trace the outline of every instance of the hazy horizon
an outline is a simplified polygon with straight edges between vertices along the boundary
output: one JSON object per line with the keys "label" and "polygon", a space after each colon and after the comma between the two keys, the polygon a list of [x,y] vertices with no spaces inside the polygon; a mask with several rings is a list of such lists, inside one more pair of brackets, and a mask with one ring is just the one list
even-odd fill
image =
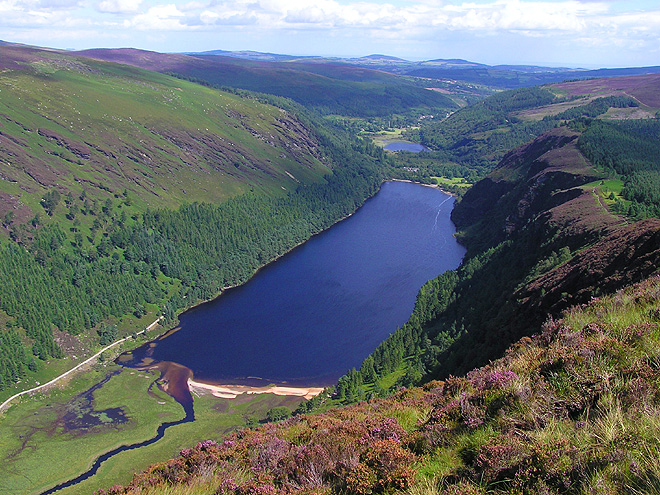
{"label": "hazy horizon", "polygon": [[623,1],[619,0],[384,0],[317,0],[312,6],[301,0],[2,0],[0,4],[0,40],[65,49],[128,47],[163,52],[197,52],[219,49],[231,51],[245,50],[302,56],[358,57],[379,53],[411,60],[462,59],[489,65],[531,65],[580,68],[655,66],[660,58],[660,3],[648,0]]}
{"label": "hazy horizon", "polygon": [[552,68],[583,69],[587,70],[600,69],[611,69],[660,66],[660,62],[646,65],[617,65],[605,66],[590,64],[577,65],[568,63],[560,63],[552,65],[539,63],[534,61],[506,62],[487,63],[480,60],[474,60],[458,57],[439,57],[425,58],[398,56],[385,53],[368,53],[361,55],[329,54],[315,53],[287,53],[257,50],[248,48],[231,50],[223,48],[209,48],[193,51],[167,51],[150,48],[142,48],[135,46],[88,46],[79,48],[75,47],[66,47],[47,45],[41,45],[33,43],[26,43],[5,39],[0,39],[3,42],[66,51],[81,51],[99,49],[132,49],[174,54],[187,54],[220,51],[237,53],[246,52],[258,53],[271,55],[297,57],[303,58],[312,57],[332,59],[356,59],[377,56],[393,57],[412,62],[420,62],[438,60],[461,60],[472,63],[493,66],[534,66]]}

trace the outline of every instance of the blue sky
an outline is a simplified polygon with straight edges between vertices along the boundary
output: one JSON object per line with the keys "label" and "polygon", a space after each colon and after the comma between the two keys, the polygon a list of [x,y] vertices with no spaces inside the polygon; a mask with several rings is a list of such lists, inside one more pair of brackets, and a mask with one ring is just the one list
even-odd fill
{"label": "blue sky", "polygon": [[415,60],[445,58],[461,58],[488,64],[528,64],[579,67],[610,67],[660,65],[660,1],[536,0],[245,0],[0,0],[0,39],[57,48],[132,47],[167,52],[213,50],[250,50],[299,55],[358,56],[379,53]]}

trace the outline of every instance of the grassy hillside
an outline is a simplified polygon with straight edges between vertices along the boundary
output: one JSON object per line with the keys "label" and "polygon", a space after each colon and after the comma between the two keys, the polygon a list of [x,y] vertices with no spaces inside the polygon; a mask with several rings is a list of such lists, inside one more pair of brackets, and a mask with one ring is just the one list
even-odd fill
{"label": "grassy hillside", "polygon": [[337,114],[355,117],[376,117],[408,112],[414,109],[422,112],[437,109],[449,110],[458,107],[453,101],[442,94],[424,89],[398,76],[379,71],[357,67],[331,63],[323,64],[314,64],[291,62],[260,62],[229,57],[173,55],[135,50],[108,50],[82,50],[81,55],[127,64],[161,72],[175,73],[185,77],[215,85],[245,89],[285,97],[324,114]]}
{"label": "grassy hillside", "polygon": [[282,187],[293,190],[298,183],[318,181],[330,169],[320,153],[318,136],[296,116],[279,108],[143,70],[55,53],[24,48],[4,47],[0,67],[7,68],[0,75],[0,132],[2,216],[11,210],[22,221],[43,211],[39,203],[43,194],[52,188],[64,196],[70,193],[77,197],[85,190],[91,200],[104,201],[128,194],[138,210],[148,207],[176,207],[186,202],[198,201],[217,202],[253,189],[272,194],[281,193]]}

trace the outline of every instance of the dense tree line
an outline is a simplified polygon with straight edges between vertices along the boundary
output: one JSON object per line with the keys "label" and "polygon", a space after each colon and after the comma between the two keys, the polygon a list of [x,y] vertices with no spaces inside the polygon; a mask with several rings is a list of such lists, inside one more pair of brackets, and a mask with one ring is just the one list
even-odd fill
{"label": "dense tree line", "polygon": [[[442,177],[450,179],[459,178],[463,178],[470,183],[474,183],[487,175],[490,170],[488,167],[477,165],[473,166],[452,162],[450,157],[445,153],[441,152],[430,151],[421,153],[405,152],[397,152],[393,160],[393,167],[391,174],[393,178],[411,180],[429,184],[434,183],[432,177]],[[451,191],[450,192],[456,193],[459,191]],[[445,185],[443,188],[447,189]]]}
{"label": "dense tree line", "polygon": [[618,212],[636,219],[660,216],[660,121],[656,119],[647,119],[616,123],[593,120],[582,120],[573,125],[583,126],[584,131],[579,140],[579,148],[595,165],[603,170],[609,175],[620,178],[625,183],[621,194],[626,201],[616,201],[615,208]]}
{"label": "dense tree line", "polygon": [[638,102],[632,98],[623,96],[611,96],[598,98],[584,105],[574,107],[564,111],[555,116],[550,116],[544,117],[544,120],[571,120],[583,117],[594,118],[606,113],[611,108],[622,108],[639,107]]}
{"label": "dense tree line", "polygon": [[[89,203],[86,198],[69,199],[66,224],[34,222],[29,235],[0,243],[0,275],[4,281],[0,288],[0,309],[10,317],[7,330],[0,333],[0,390],[38,366],[39,360],[63,356],[53,337],[54,329],[74,334],[94,327],[101,345],[118,338],[116,326],[106,324],[107,318],[133,314],[142,317],[147,304],[159,304],[167,322],[173,320],[179,310],[216,295],[224,287],[243,283],[260,267],[352,212],[377,191],[382,179],[382,170],[386,165],[384,152],[367,141],[354,140],[341,132],[317,130],[324,152],[335,168],[322,182],[299,186],[297,190],[280,198],[249,193],[218,205],[190,203],[174,211],[162,210],[145,211],[129,221],[124,212],[118,213],[111,200],[102,205]],[[94,212],[93,245],[88,246],[76,237],[75,216],[83,208]],[[182,282],[179,290],[171,290],[175,285],[162,284],[164,277]],[[49,195],[43,208],[57,208],[57,202]]]}
{"label": "dense tree line", "polygon": [[508,151],[525,143],[567,120],[583,117],[596,117],[605,113],[611,108],[622,108],[638,106],[637,102],[630,97],[614,96],[598,98],[586,104],[577,106],[555,115],[549,115],[540,120],[531,120],[518,117],[514,113],[557,102],[557,97],[547,89],[539,87],[502,92],[456,112],[446,120],[423,125],[419,130],[409,131],[409,137],[432,149],[444,160],[475,168],[484,167],[491,170]]}

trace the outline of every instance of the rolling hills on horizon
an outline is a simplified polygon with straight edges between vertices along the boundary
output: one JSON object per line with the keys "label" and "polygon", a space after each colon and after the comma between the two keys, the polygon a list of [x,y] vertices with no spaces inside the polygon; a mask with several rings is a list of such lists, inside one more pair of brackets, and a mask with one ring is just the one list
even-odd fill
{"label": "rolling hills on horizon", "polygon": [[[414,61],[382,54],[374,54],[358,57],[297,56],[248,50],[238,51],[215,49],[199,52],[161,53],[131,48],[84,49],[77,53],[96,56],[141,66],[151,63],[152,69],[161,72],[193,64],[191,68],[184,70],[180,74],[186,74],[188,70],[198,72],[196,78],[210,70],[226,69],[233,59],[244,61],[243,70],[250,68],[257,70],[262,69],[261,74],[267,77],[272,76],[271,72],[288,68],[297,71],[320,72],[336,79],[369,82],[377,81],[384,82],[388,79],[376,72],[385,72],[393,74],[434,79],[449,79],[486,85],[501,89],[511,89],[576,79],[606,78],[660,73],[660,66],[630,67],[603,67],[595,69],[544,66],[524,64],[501,64],[493,65],[456,58],[442,58]],[[187,56],[207,60],[206,64],[192,62]],[[28,46],[0,40],[2,46]],[[257,84],[245,74],[243,84]],[[224,84],[231,79],[219,78],[214,84]],[[350,67],[369,69],[369,71],[349,71]],[[270,84],[275,80],[269,79]],[[47,50],[64,51],[55,49]]]}
{"label": "rolling hills on horizon", "polygon": [[196,56],[204,56],[211,55],[251,60],[268,61],[294,65],[298,63],[315,64],[343,64],[374,69],[401,75],[437,79],[451,79],[490,86],[500,89],[511,89],[564,81],[571,79],[582,79],[639,75],[660,73],[660,66],[621,68],[606,68],[592,69],[505,64],[491,65],[460,59],[439,59],[416,61],[376,54],[355,58],[304,56],[295,56],[247,51],[212,50],[203,52],[188,54]]}
{"label": "rolling hills on horizon", "polygon": [[238,88],[286,97],[323,114],[336,114],[354,117],[374,117],[408,112],[412,109],[436,109],[453,110],[458,105],[446,96],[426,89],[386,72],[342,64],[321,64],[301,62],[283,63],[218,56],[196,56],[177,54],[166,54],[133,49],[97,49],[76,52],[80,55],[136,66],[155,71],[174,74],[212,85]]}

